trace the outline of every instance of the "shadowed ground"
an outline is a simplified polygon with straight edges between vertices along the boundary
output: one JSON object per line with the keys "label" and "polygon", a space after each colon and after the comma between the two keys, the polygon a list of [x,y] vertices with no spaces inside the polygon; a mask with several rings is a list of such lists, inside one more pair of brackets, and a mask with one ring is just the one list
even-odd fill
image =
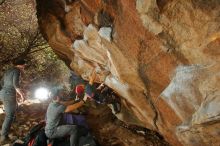
{"label": "shadowed ground", "polygon": [[[126,125],[115,118],[111,112],[111,110],[106,106],[99,106],[95,108],[95,107],[87,109],[88,113],[86,116],[88,122],[91,129],[91,131],[98,141],[102,146],[156,146],[160,146],[169,145],[165,141],[161,140],[161,137],[156,133],[140,127],[130,126]],[[42,103],[38,102],[35,100],[27,100],[24,104],[20,105],[18,110],[17,117],[11,129],[11,133],[21,139],[28,133],[29,129],[35,125],[39,122],[44,119],[48,102]],[[2,124],[4,117],[3,111],[3,107],[1,104],[0,109],[0,124]]]}

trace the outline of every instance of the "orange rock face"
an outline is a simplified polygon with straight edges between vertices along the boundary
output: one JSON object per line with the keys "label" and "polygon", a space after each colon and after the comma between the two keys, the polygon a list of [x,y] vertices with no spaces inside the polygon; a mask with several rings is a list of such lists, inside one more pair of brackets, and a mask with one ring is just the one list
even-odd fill
{"label": "orange rock face", "polygon": [[159,132],[173,145],[216,145],[220,144],[219,136],[220,92],[220,67],[219,63],[220,59],[219,49],[220,45],[219,41],[220,33],[220,2],[216,0],[209,1],[195,0],[190,1],[164,0],[83,0],[79,1],[75,0],[37,0],[37,8],[40,27],[46,39],[57,54],[75,71],[81,74],[86,80],[94,67],[98,73],[97,82],[103,82],[113,89],[121,96],[123,105],[122,112],[116,116],[125,122],[140,125]]}

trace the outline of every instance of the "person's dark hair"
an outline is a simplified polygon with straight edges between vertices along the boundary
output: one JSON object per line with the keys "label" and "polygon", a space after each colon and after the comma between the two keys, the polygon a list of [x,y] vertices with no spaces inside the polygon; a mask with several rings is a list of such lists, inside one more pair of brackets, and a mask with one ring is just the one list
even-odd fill
{"label": "person's dark hair", "polygon": [[94,85],[87,84],[85,88],[85,93],[91,97],[92,98],[95,94],[95,89]]}
{"label": "person's dark hair", "polygon": [[52,98],[51,96],[52,100],[56,100],[60,97],[56,96],[52,96]]}
{"label": "person's dark hair", "polygon": [[63,91],[64,90],[62,86],[56,86],[52,88],[50,92],[50,97],[54,100],[58,99],[57,98],[57,96],[59,96]]}
{"label": "person's dark hair", "polygon": [[13,64],[16,65],[25,65],[26,63],[27,62],[23,59],[18,59],[14,61]]}

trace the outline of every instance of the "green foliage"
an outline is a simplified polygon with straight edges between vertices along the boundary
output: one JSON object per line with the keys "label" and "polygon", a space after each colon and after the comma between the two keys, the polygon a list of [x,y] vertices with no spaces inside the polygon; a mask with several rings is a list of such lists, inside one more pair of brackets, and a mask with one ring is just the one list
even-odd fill
{"label": "green foliage", "polygon": [[22,83],[24,89],[29,89],[31,85],[41,81],[48,82],[52,84],[66,82],[69,76],[69,70],[63,62],[56,55],[42,36],[38,28],[37,18],[36,14],[35,5],[35,1],[31,0],[6,0],[0,7],[0,61],[0,77],[2,76],[3,72],[11,66],[11,62],[17,58],[24,58],[28,61],[28,65],[23,76],[23,85]]}

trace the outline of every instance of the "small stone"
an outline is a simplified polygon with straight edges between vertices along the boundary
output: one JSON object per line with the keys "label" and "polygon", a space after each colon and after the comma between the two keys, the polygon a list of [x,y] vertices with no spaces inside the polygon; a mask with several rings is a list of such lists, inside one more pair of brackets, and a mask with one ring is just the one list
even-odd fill
{"label": "small stone", "polygon": [[145,132],[143,131],[137,131],[139,130],[135,131],[140,134],[145,135]]}
{"label": "small stone", "polygon": [[27,125],[23,125],[24,129],[25,128],[29,127]]}
{"label": "small stone", "polygon": [[39,123],[35,122],[32,122],[33,125],[37,125]]}
{"label": "small stone", "polygon": [[18,139],[14,142],[16,143],[23,144],[24,142],[22,140]]}

